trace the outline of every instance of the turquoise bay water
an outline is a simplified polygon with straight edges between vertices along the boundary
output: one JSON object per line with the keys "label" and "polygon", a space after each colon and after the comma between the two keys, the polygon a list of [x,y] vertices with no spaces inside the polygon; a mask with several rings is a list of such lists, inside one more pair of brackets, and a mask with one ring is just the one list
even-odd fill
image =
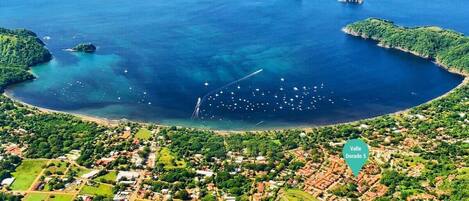
{"label": "turquoise bay water", "polygon": [[[461,82],[462,78],[444,71],[429,61],[402,52],[377,47],[375,43],[348,36],[339,30],[346,24],[369,17],[387,18],[405,26],[434,25],[469,33],[468,4],[462,0],[444,1],[367,0],[363,5],[349,5],[330,0],[258,0],[216,1],[196,0],[154,1],[104,0],[61,1],[57,0],[42,1],[26,0],[22,1],[3,1],[0,5],[0,26],[10,28],[27,28],[36,32],[44,41],[55,57],[52,61],[32,69],[39,79],[17,85],[9,89],[9,93],[28,103],[47,108],[115,119],[127,119],[160,123],[223,129],[248,129],[319,125],[350,121],[393,112],[423,103],[448,91]],[[98,46],[97,54],[81,54],[62,51],[81,42],[92,42]],[[198,98],[202,98],[197,118],[191,120]],[[258,73],[231,85],[226,85],[257,71]]]}

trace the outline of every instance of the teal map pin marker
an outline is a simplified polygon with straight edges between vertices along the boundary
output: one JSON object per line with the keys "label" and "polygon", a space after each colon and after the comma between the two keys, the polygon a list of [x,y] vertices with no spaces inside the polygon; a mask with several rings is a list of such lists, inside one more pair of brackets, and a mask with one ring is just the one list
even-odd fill
{"label": "teal map pin marker", "polygon": [[359,176],[358,175],[361,169],[368,159],[369,151],[368,145],[363,141],[359,139],[352,139],[347,141],[343,148],[342,155],[343,153],[343,157],[355,176]]}

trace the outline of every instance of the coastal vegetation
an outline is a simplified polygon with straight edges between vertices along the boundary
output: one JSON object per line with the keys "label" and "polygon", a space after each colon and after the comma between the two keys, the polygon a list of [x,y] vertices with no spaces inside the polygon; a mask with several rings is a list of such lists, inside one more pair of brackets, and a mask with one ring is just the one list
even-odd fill
{"label": "coastal vegetation", "polygon": [[404,50],[425,58],[433,59],[440,64],[452,70],[460,72],[465,72],[469,71],[469,38],[460,33],[431,26],[410,28],[398,26],[391,21],[373,18],[370,18],[365,20],[356,22],[346,26],[344,30],[348,33],[365,38],[370,38],[379,42],[382,46]]}
{"label": "coastal vegetation", "polygon": [[[104,128],[93,123],[81,121],[77,118],[70,115],[62,114],[53,114],[43,113],[36,110],[30,110],[25,106],[20,106],[4,96],[0,96],[0,100],[1,104],[0,109],[2,111],[0,121],[0,126],[4,128],[1,132],[4,133],[3,138],[10,138],[14,140],[20,140],[24,143],[29,144],[28,150],[24,153],[27,158],[55,158],[66,154],[75,149],[79,149],[84,146],[95,147],[100,146],[93,143],[100,132],[104,131]],[[21,128],[30,131],[35,135],[24,136],[20,139],[10,131],[15,128]],[[86,153],[85,149],[79,160],[82,163],[86,163]],[[86,149],[92,151],[95,149]]]}
{"label": "coastal vegetation", "polygon": [[[83,180],[79,194],[95,196],[95,200],[109,200],[112,195],[124,190],[143,191],[139,198],[151,199],[163,194],[180,199],[188,199],[190,193],[205,200],[215,200],[218,194],[235,196],[237,200],[247,200],[254,195],[266,199],[278,192],[281,200],[314,200],[310,195],[335,196],[352,199],[366,199],[370,194],[381,200],[402,200],[425,197],[440,200],[463,200],[469,197],[468,167],[469,153],[469,118],[469,85],[466,82],[443,97],[400,113],[344,124],[302,129],[250,132],[235,132],[227,134],[207,130],[171,127],[124,122],[114,127],[100,125],[66,114],[46,113],[14,101],[4,96],[0,96],[0,151],[2,157],[0,177],[7,178],[13,175],[16,179],[12,189],[25,191],[32,186],[36,178],[57,175],[62,170],[68,179],[51,178],[46,186],[55,186],[50,190],[58,190],[65,187],[65,181]],[[432,27],[409,28],[399,27],[389,21],[377,19],[369,19],[346,26],[345,32],[379,41],[384,46],[396,48],[435,60],[451,70],[468,73],[467,37],[455,32]],[[339,157],[345,140],[361,138],[370,145],[370,161],[364,171],[367,176],[376,178],[373,183],[358,182]],[[124,171],[141,171],[147,176],[139,178],[140,185],[126,185],[117,180],[117,174]],[[338,185],[321,185],[322,190],[317,190],[316,179],[323,175],[330,175]],[[101,172],[89,180],[77,177],[77,172],[84,174],[89,172],[86,167],[100,168]],[[4,61],[12,61],[9,66],[29,66],[16,61],[17,54],[7,53]],[[76,160],[70,160],[71,165],[56,160],[69,155],[76,155]],[[49,159],[54,159],[54,166],[47,166]],[[10,200],[17,200],[9,195],[0,194]],[[68,174],[64,167],[73,169]],[[49,169],[50,175],[41,174]],[[133,182],[125,177],[124,182]],[[26,31],[27,37],[34,37]],[[282,195],[280,189],[287,189]],[[196,188],[201,192],[194,194]]]}
{"label": "coastal vegetation", "polygon": [[48,61],[53,57],[45,47],[43,42],[38,38],[36,34],[28,30],[22,29],[12,30],[0,28],[0,92],[8,85],[35,78],[28,71],[31,66]]}
{"label": "coastal vegetation", "polygon": [[[465,75],[469,74],[469,38],[460,33],[435,27],[418,27],[412,28],[396,26],[392,21],[370,18],[365,20],[353,23],[344,28],[345,32],[353,35],[378,41],[381,46],[403,50],[422,57],[434,60],[439,64],[451,71]],[[412,125],[409,131],[412,135],[421,136],[431,140],[440,139],[444,136],[459,139],[468,139],[469,135],[467,113],[469,109],[468,103],[469,95],[469,85],[465,81],[460,87],[454,90],[448,95],[442,98],[412,109],[408,113],[389,116],[402,125]],[[449,143],[443,140],[435,147],[431,149],[425,149],[425,145],[413,150],[423,156],[426,170],[421,177],[410,177],[402,171],[390,170],[384,172],[381,182],[390,188],[388,196],[397,191],[401,193],[401,198],[405,198],[420,194],[426,190],[421,184],[424,179],[433,184],[440,178],[454,174],[458,175],[455,158],[467,153],[467,140],[463,141],[453,141]],[[439,199],[460,200],[469,197],[469,191],[463,189],[469,189],[469,182],[461,176],[456,176],[457,179],[453,180],[447,187],[453,189],[451,194],[440,197]],[[411,116],[419,120],[413,121],[404,120],[405,116]]]}

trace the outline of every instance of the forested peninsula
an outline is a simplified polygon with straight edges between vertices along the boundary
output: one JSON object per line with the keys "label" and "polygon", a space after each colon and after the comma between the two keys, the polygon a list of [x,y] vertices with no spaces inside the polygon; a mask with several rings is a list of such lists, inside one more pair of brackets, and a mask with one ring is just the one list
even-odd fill
{"label": "forested peninsula", "polygon": [[12,30],[0,28],[0,92],[8,85],[35,78],[29,71],[29,67],[51,60],[52,56],[49,51],[45,48],[45,44],[40,40],[34,32],[23,29]]}
{"label": "forested peninsula", "polygon": [[[110,200],[121,191],[130,192],[133,198],[153,200],[164,194],[183,200],[194,198],[207,201],[233,197],[237,200],[286,200],[299,195],[308,200],[323,199],[376,200],[466,200],[469,196],[469,86],[466,82],[441,98],[403,112],[350,123],[305,129],[294,129],[271,131],[222,133],[215,131],[123,122],[114,127],[104,126],[85,121],[68,114],[45,113],[0,95],[0,180],[12,177],[16,178],[10,186],[6,187],[0,198],[18,195],[7,200],[19,200],[23,195],[27,199],[36,193],[49,192],[44,196],[55,196],[67,191],[73,197],[88,196],[96,200]],[[436,60],[454,71],[468,72],[467,37],[452,31],[446,31],[435,27],[413,28],[397,27],[388,20],[368,19],[347,26],[344,30],[352,34],[380,41],[383,45],[410,51],[416,54]],[[26,31],[13,31],[3,30],[0,41],[2,65],[27,72],[28,66],[50,59],[50,55],[34,34]],[[360,176],[355,177],[342,159],[341,152],[345,141],[353,138],[360,138],[370,145],[370,157]],[[116,179],[117,173],[133,174],[132,178]],[[139,185],[124,185],[123,182],[135,182]],[[1,76],[9,79],[10,75],[2,72]],[[83,176],[94,171],[94,175],[87,177]]]}
{"label": "forested peninsula", "polygon": [[356,22],[346,26],[343,30],[347,33],[355,36],[359,36],[366,39],[370,39],[378,41],[380,46],[402,50],[422,57],[431,59],[448,69],[454,72],[465,74],[469,71],[469,38],[460,33],[454,31],[442,29],[438,27],[431,26],[410,28],[406,27],[396,26],[393,22],[386,20],[374,18],[368,18],[368,19]]}

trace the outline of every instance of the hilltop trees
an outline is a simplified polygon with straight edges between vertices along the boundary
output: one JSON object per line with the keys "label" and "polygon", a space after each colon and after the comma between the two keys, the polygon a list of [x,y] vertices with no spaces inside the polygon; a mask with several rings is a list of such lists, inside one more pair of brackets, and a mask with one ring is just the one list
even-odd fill
{"label": "hilltop trees", "polygon": [[33,75],[28,72],[29,67],[44,62],[49,61],[52,57],[49,51],[45,48],[43,43],[37,38],[36,34],[30,31],[22,29],[15,30],[11,30],[0,28],[0,91],[2,90],[8,85],[20,82],[26,80],[32,79]]}
{"label": "hilltop trees", "polygon": [[406,50],[423,57],[434,59],[449,68],[461,71],[469,71],[469,38],[460,33],[450,30],[446,30],[436,27],[421,27],[411,28],[396,26],[390,21],[374,18],[370,18],[365,20],[356,22],[346,26],[345,31],[355,35],[379,41],[381,45],[388,47],[402,49]]}

